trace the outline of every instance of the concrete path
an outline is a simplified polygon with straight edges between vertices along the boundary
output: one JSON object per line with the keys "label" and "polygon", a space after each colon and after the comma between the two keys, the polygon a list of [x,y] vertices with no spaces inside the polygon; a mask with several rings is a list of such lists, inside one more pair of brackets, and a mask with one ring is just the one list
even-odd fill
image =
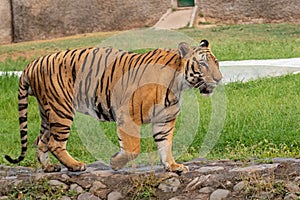
{"label": "concrete path", "polygon": [[223,83],[233,82],[238,81],[248,81],[248,80],[260,78],[272,76],[277,76],[284,75],[290,73],[300,73],[300,58],[292,58],[290,59],[281,59],[259,60],[254,60],[232,61],[228,61],[220,62],[220,68],[223,75]]}
{"label": "concrete path", "polygon": [[186,9],[173,11],[170,9],[168,10],[166,14],[162,16],[162,17],[154,26],[154,28],[161,29],[176,29],[186,27],[190,22],[193,12],[193,8],[188,8]]}
{"label": "concrete path", "polygon": [[300,58],[292,58],[288,59],[281,59],[259,60],[254,60],[232,61],[228,61],[220,62],[220,68],[223,75],[223,83],[233,82],[238,81],[248,81],[248,80],[260,78],[272,76],[278,76],[290,73],[300,73]]}

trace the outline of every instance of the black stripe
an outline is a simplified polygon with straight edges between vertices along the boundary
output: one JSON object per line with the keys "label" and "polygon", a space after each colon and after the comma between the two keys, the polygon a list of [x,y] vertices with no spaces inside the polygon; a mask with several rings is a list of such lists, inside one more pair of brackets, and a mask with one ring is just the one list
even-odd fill
{"label": "black stripe", "polygon": [[27,131],[23,130],[21,130],[20,133],[21,138],[22,138],[27,135]]}
{"label": "black stripe", "polygon": [[101,54],[98,60],[97,64],[97,68],[95,77],[99,77],[98,76],[101,66],[100,63],[101,65],[102,55],[103,54]]}
{"label": "black stripe", "polygon": [[67,50],[66,50],[63,56],[64,59],[70,51],[69,49]]}
{"label": "black stripe", "polygon": [[23,140],[21,140],[21,144],[26,144],[27,143],[27,139]]}
{"label": "black stripe", "polygon": [[167,138],[166,138],[162,137],[164,138],[154,139],[155,142],[161,142],[165,140],[167,140]]}
{"label": "black stripe", "polygon": [[19,103],[18,106],[18,108],[19,112],[23,110],[28,108],[28,104],[27,103],[23,104]]}
{"label": "black stripe", "polygon": [[87,49],[82,49],[80,52],[77,60],[79,61],[83,53],[87,51]]}
{"label": "black stripe", "polygon": [[143,104],[141,101],[140,108],[140,118],[142,125],[144,123],[143,118]]}
{"label": "black stripe", "polygon": [[174,54],[164,65],[162,68],[167,67],[165,66],[169,66],[168,65],[174,58],[175,57],[178,55]]}
{"label": "black stripe", "polygon": [[160,131],[154,134],[153,136],[154,138],[160,135],[167,136],[168,135],[170,131],[173,131],[171,130],[175,128],[173,127],[169,128],[168,130]]}
{"label": "black stripe", "polygon": [[107,66],[107,62],[108,58],[112,51],[111,47],[110,49],[109,47],[107,50],[106,48],[105,54],[106,52],[104,67],[105,65],[105,69]]}
{"label": "black stripe", "polygon": [[27,122],[27,117],[26,116],[24,117],[19,117],[19,123],[22,124],[22,123]]}

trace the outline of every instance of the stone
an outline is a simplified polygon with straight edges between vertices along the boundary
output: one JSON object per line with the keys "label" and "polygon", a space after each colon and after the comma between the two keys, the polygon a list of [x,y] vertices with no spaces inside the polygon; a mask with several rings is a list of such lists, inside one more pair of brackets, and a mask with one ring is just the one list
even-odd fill
{"label": "stone", "polygon": [[287,188],[289,192],[294,193],[298,193],[300,190],[299,191],[299,186],[293,183],[294,182],[289,182],[286,184],[286,188]]}
{"label": "stone", "polygon": [[50,180],[49,183],[51,186],[58,187],[62,187],[62,189],[68,189],[68,185],[67,185],[64,183],[60,181],[56,180]]}
{"label": "stone", "polygon": [[71,184],[70,186],[70,190],[73,190],[78,194],[84,193],[82,192],[84,191],[82,187],[77,184]]}
{"label": "stone", "polygon": [[65,182],[66,181],[71,178],[66,174],[62,174],[61,177],[61,181]]}
{"label": "stone", "polygon": [[244,181],[240,181],[240,182],[236,184],[233,188],[234,191],[237,192],[238,192],[245,188],[245,182]]}
{"label": "stone", "polygon": [[97,191],[93,194],[95,195],[102,199],[107,199],[107,195],[111,192],[111,189],[102,189]]}
{"label": "stone", "polygon": [[259,172],[267,170],[268,171],[274,170],[278,167],[279,163],[274,163],[276,164],[264,164],[252,166],[244,167],[232,168],[234,169],[229,170],[229,172],[233,172],[246,173],[252,173]]}
{"label": "stone", "polygon": [[102,190],[106,188],[107,188],[107,186],[103,184],[103,183],[99,181],[95,181],[89,191],[91,193],[98,196],[103,196],[102,192],[100,191]]}
{"label": "stone", "polygon": [[231,192],[228,190],[222,189],[218,189],[214,191],[210,196],[210,200],[221,200],[225,199],[229,196]]}
{"label": "stone", "polygon": [[71,200],[71,198],[67,196],[63,196],[59,199],[62,200]]}
{"label": "stone", "polygon": [[112,191],[114,192],[109,193],[107,197],[107,200],[118,200],[123,199],[123,197],[121,193],[117,191]]}
{"label": "stone", "polygon": [[175,196],[177,197],[173,197],[168,200],[186,200],[190,199],[185,196]]}
{"label": "stone", "polygon": [[260,199],[274,199],[274,194],[271,192],[261,192],[257,198]]}
{"label": "stone", "polygon": [[208,200],[209,198],[209,194],[201,193],[203,194],[200,194],[196,196],[194,196],[196,197],[192,199],[195,200]]}
{"label": "stone", "polygon": [[107,177],[113,175],[113,172],[105,170],[97,170],[90,173],[93,174],[97,176],[103,177]]}
{"label": "stone", "polygon": [[204,182],[208,182],[209,178],[210,180],[211,175],[210,174],[205,176],[203,175],[199,177],[194,178],[190,183],[186,186],[185,191],[190,191],[195,189],[199,186],[201,186]]}
{"label": "stone", "polygon": [[285,200],[297,200],[298,198],[299,197],[295,194],[289,194],[285,196],[284,199]]}
{"label": "stone", "polygon": [[298,183],[300,183],[300,176],[299,176],[295,178],[294,181]]}
{"label": "stone", "polygon": [[212,193],[214,190],[214,188],[210,187],[204,187],[200,189],[199,192],[199,193],[208,194]]}
{"label": "stone", "polygon": [[78,200],[88,200],[86,199],[91,200],[99,200],[101,199],[88,192],[86,192],[84,193],[79,195],[77,199]]}
{"label": "stone", "polygon": [[88,189],[92,186],[91,181],[87,181],[83,179],[76,179],[74,180],[73,178],[72,182],[76,183],[82,187],[82,188],[87,189]]}
{"label": "stone", "polygon": [[173,177],[171,178],[170,178],[161,183],[160,183],[158,188],[163,191],[166,192],[176,192],[180,185],[180,181],[177,178]]}
{"label": "stone", "polygon": [[200,169],[194,170],[199,172],[202,173],[211,173],[219,171],[223,171],[224,169],[224,167],[220,166],[210,166],[206,167],[201,167]]}

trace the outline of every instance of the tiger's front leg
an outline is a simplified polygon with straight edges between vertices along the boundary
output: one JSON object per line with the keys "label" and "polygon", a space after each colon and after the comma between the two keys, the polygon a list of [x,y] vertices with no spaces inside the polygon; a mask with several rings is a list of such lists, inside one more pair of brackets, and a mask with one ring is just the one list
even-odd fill
{"label": "tiger's front leg", "polygon": [[162,164],[163,164],[166,171],[170,171],[173,172],[180,174],[188,171],[188,168],[182,164],[180,164],[176,163],[172,155],[172,142],[175,126],[176,119],[173,120],[169,122],[156,123],[153,123],[153,136],[158,149]]}
{"label": "tiger's front leg", "polygon": [[133,122],[127,122],[129,123],[121,122],[123,123],[118,123],[118,127],[117,130],[120,147],[120,152],[119,152],[112,156],[112,157],[110,161],[111,168],[115,170],[118,170],[124,167],[129,161],[133,160],[137,157],[140,152],[140,125],[138,125]]}

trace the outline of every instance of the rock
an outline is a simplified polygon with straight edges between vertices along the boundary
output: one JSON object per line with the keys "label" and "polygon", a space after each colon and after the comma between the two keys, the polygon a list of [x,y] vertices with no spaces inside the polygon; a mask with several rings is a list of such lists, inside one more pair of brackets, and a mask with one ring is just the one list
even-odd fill
{"label": "rock", "polygon": [[102,199],[107,199],[107,195],[112,191],[109,189],[102,189],[97,191],[93,194],[95,195]]}
{"label": "rock", "polygon": [[300,176],[299,176],[295,178],[294,181],[298,183],[300,183]]}
{"label": "rock", "polygon": [[259,194],[260,195],[256,197],[259,199],[274,199],[274,194],[271,192],[262,192]]}
{"label": "rock", "polygon": [[186,200],[190,199],[185,196],[177,196],[175,197],[174,197],[168,200]]}
{"label": "rock", "polygon": [[114,192],[109,193],[107,197],[108,200],[118,200],[123,199],[123,197],[121,193],[117,191],[112,191]]}
{"label": "rock", "polygon": [[196,189],[197,187],[202,185],[204,182],[208,182],[209,178],[210,180],[211,175],[210,174],[205,176],[203,175],[199,177],[194,178],[186,187],[185,190],[188,191]]}
{"label": "rock", "polygon": [[79,195],[77,199],[78,200],[88,200],[86,199],[91,200],[99,200],[101,199],[88,192],[86,192],[84,193]]}
{"label": "rock", "polygon": [[210,196],[210,200],[221,200],[225,199],[229,196],[230,192],[229,190],[219,189],[215,190]]}
{"label": "rock", "polygon": [[209,198],[209,194],[201,193],[203,194],[200,194],[196,196],[194,196],[196,197],[192,199],[195,200],[208,200]]}
{"label": "rock", "polygon": [[95,181],[92,186],[90,190],[94,189],[93,190],[103,189],[107,188],[107,186],[103,184],[103,183],[99,181]]}
{"label": "rock", "polygon": [[299,197],[295,194],[289,194],[283,198],[285,199],[283,200],[297,200],[298,198]]}
{"label": "rock", "polygon": [[173,177],[171,178],[170,178],[161,183],[160,183],[158,188],[164,191],[165,192],[173,192],[177,191],[178,187],[180,186],[180,182],[177,178]]}
{"label": "rock", "polygon": [[289,192],[294,193],[298,193],[300,190],[299,191],[299,186],[293,183],[294,182],[289,182],[286,184],[286,188],[287,188]]}
{"label": "rock", "polygon": [[72,179],[72,182],[75,183],[76,183],[82,187],[82,188],[87,189],[88,189],[92,186],[91,181],[87,181],[83,179],[74,179],[76,180]]}
{"label": "rock", "polygon": [[84,191],[82,187],[81,187],[77,184],[71,184],[70,189],[71,190],[73,190],[78,194],[84,193],[82,192]]}
{"label": "rock", "polygon": [[49,183],[51,186],[58,187],[62,187],[62,189],[68,189],[68,185],[67,185],[64,183],[60,181],[56,180],[50,180]]}
{"label": "rock", "polygon": [[242,181],[238,183],[233,187],[233,190],[236,192],[242,191],[240,190],[244,189],[245,185],[245,183],[246,182]]}
{"label": "rock", "polygon": [[214,190],[212,187],[204,187],[200,189],[199,192],[199,193],[208,194],[212,193]]}
{"label": "rock", "polygon": [[63,196],[59,199],[62,200],[71,200],[71,198],[67,196]]}
{"label": "rock", "polygon": [[113,175],[113,172],[104,170],[97,170],[90,173],[93,174],[97,176],[103,177],[107,177]]}
{"label": "rock", "polygon": [[229,172],[251,173],[260,172],[265,170],[272,171],[270,170],[275,170],[279,164],[277,163],[273,164],[264,164],[252,166],[244,167],[232,168],[234,169],[229,170]]}
{"label": "rock", "polygon": [[210,166],[206,167],[201,167],[200,169],[194,170],[199,172],[202,173],[211,173],[219,171],[223,171],[224,169],[224,167],[218,166]]}
{"label": "rock", "polygon": [[174,197],[170,199],[168,200],[181,200],[180,197]]}
{"label": "rock", "polygon": [[62,174],[61,177],[61,181],[65,182],[66,181],[71,178],[66,174]]}

